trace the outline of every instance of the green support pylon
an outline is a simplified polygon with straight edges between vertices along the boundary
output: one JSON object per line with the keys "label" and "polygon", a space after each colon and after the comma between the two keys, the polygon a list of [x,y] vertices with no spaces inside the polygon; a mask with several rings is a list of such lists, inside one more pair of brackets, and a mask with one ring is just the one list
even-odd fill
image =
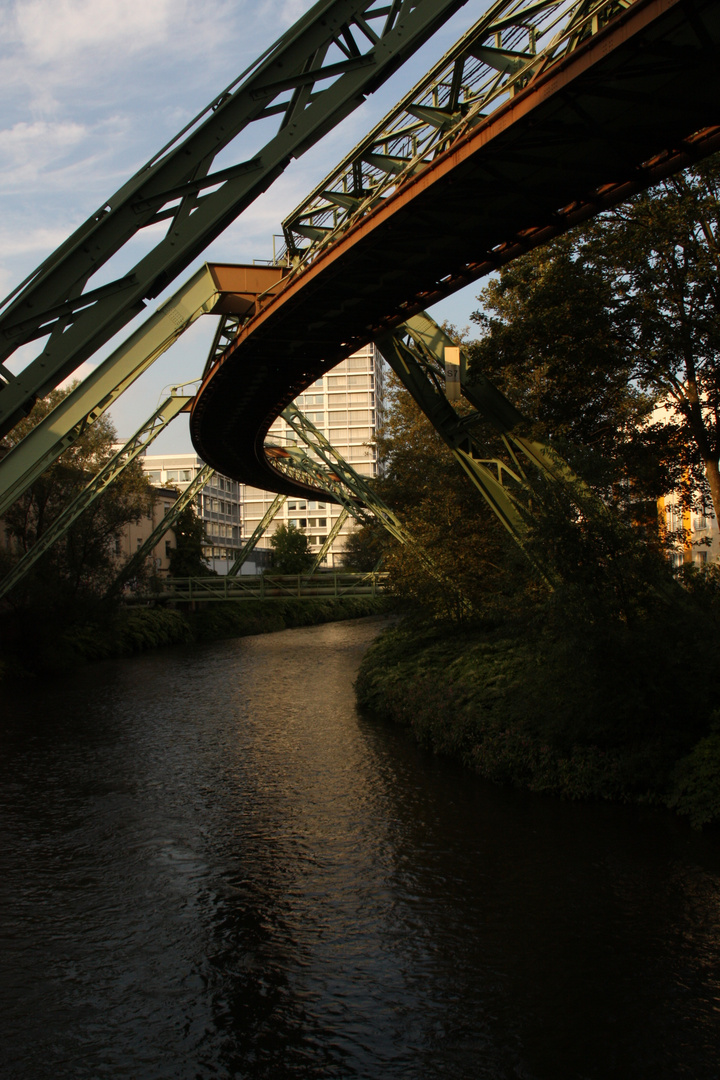
{"label": "green support pylon", "polygon": [[240,571],[242,566],[256,545],[286,501],[287,496],[278,494],[240,551],[235,561],[228,571],[228,576],[236,576]]}
{"label": "green support pylon", "polygon": [[107,410],[128,387],[162,355],[201,315],[212,312],[222,295],[207,263],[192,275],[186,283],[131,335],[59,402],[0,462],[0,515],[93,423]]}
{"label": "green support pylon", "polygon": [[31,568],[67,531],[77,519],[117,478],[138,455],[142,453],[179,413],[191,403],[192,397],[177,395],[168,398],[122,448],[115,453],[107,463],[75,498],[68,505],[0,583],[0,600],[19,583]]}
{"label": "green support pylon", "polygon": [[[488,379],[480,375],[468,380],[464,355],[460,352],[460,380],[462,394],[473,407],[473,412],[467,415],[459,415],[445,394],[445,349],[458,350],[454,341],[425,313],[421,313],[376,343],[390,366],[446,443],[463,470],[516,542],[524,551],[528,524],[530,487],[521,459],[526,461],[553,483],[578,482],[568,465],[547,445],[525,438],[516,429],[526,423],[523,416]],[[481,419],[489,422],[500,435],[511,463],[496,458],[488,459],[477,435],[477,425]],[[512,480],[513,488],[505,480]]]}
{"label": "green support pylon", "polygon": [[349,509],[343,507],[340,514],[334,523],[329,533],[315,558],[308,576],[312,576],[318,569],[322,563],[334,541],[339,534],[343,526],[350,515]]}
{"label": "green support pylon", "polygon": [[339,453],[319,429],[294,405],[290,405],[280,415],[296,434],[321,460],[331,475],[336,474],[344,487],[377,518],[380,523],[401,543],[415,543],[399,519],[367,482]]}
{"label": "green support pylon", "polygon": [[[280,39],[239,76],[109,199],[0,304],[0,436],[30,411],[35,401],[60,383],[143,310],[147,300],[156,297],[297,158],[331,130],[399,68],[467,0],[394,0],[378,8],[374,0],[318,0]],[[152,238],[151,226],[163,223],[167,228],[152,248],[118,279],[93,286],[94,275],[141,232]],[[232,164],[213,169],[216,159],[250,126],[277,126],[260,149],[255,128]],[[40,354],[17,375],[2,363],[22,345],[50,335]]]}
{"label": "green support pylon", "polygon": [[143,563],[166,532],[172,528],[182,512],[194,498],[196,494],[204,488],[216,471],[210,465],[205,465],[181,494],[146,540],[121,570],[107,595],[119,591]]}

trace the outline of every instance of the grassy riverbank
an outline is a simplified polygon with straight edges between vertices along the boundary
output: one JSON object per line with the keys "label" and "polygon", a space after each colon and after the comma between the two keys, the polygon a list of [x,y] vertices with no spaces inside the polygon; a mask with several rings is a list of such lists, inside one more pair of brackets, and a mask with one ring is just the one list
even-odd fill
{"label": "grassy riverbank", "polygon": [[542,611],[524,617],[462,627],[421,626],[407,621],[386,631],[365,655],[356,685],[360,705],[410,728],[420,743],[437,753],[455,756],[488,780],[573,799],[599,799],[667,805],[688,816],[695,827],[720,820],[720,711],[716,712],[720,682],[716,660],[719,637],[716,625],[709,641],[689,615],[679,612],[671,625],[646,621],[633,628],[566,624],[556,615]]}
{"label": "grassy riverbank", "polygon": [[23,677],[56,672],[91,661],[125,656],[163,646],[215,640],[268,632],[384,613],[388,601],[379,597],[347,597],[323,599],[286,599],[246,600],[199,606],[196,611],[156,607],[138,607],[122,608],[110,614],[91,616],[68,627],[52,625],[52,620],[25,628],[20,625],[16,634],[5,640],[0,665],[0,675]]}

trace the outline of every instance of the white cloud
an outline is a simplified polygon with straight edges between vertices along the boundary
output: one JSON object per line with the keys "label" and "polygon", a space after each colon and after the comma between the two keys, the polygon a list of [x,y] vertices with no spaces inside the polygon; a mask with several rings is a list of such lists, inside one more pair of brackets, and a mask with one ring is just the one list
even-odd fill
{"label": "white cloud", "polygon": [[67,156],[87,137],[88,130],[85,125],[72,121],[54,123],[42,120],[31,122],[22,121],[9,128],[0,131],[0,186],[6,191],[10,189],[19,190],[24,188],[37,177],[38,173]]}
{"label": "white cloud", "polygon": [[182,9],[185,5],[177,0],[102,0],[102,4],[94,0],[17,0],[14,10],[16,39],[32,61],[43,63],[60,58],[64,60],[85,50],[108,47],[121,48],[125,51],[135,51],[162,40],[168,33],[171,17],[184,18]]}
{"label": "white cloud", "polygon": [[41,227],[30,229],[19,228],[15,230],[4,228],[0,231],[0,248],[4,258],[9,258],[19,255],[26,255],[34,252],[43,253],[50,252],[64,242],[73,230],[74,226],[59,226],[55,228]]}

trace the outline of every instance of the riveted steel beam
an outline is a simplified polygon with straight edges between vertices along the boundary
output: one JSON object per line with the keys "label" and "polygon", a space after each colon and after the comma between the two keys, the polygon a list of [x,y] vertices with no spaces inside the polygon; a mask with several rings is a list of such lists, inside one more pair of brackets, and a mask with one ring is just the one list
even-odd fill
{"label": "riveted steel beam", "polygon": [[[409,0],[378,8],[373,0],[319,0],[307,13],[124,185],[0,304],[0,436],[32,408],[34,401],[56,386],[158,296],[208,245],[281,174],[292,158],[300,156],[376,89],[467,0]],[[167,221],[165,236],[122,277],[98,288],[92,286],[94,275],[144,228]],[[263,147],[246,158],[240,146],[236,163],[213,172],[214,160],[252,124],[277,115],[278,129]],[[22,345],[42,337],[48,338],[38,357],[15,376],[3,363]]]}
{"label": "riveted steel beam", "polygon": [[[379,349],[395,373],[451,450],[456,460],[498,519],[525,553],[528,525],[532,515],[532,498],[538,494],[531,486],[525,468],[529,464],[548,481],[555,484],[579,484],[579,480],[551,447],[538,441],[525,438],[517,429],[525,422],[523,416],[487,378],[478,374],[469,382],[466,362],[461,350],[460,374],[462,393],[473,410],[460,415],[447,398],[445,392],[445,349],[457,350],[456,344],[429,315],[422,313],[377,342]],[[499,458],[489,458],[477,424],[481,420],[487,422],[499,435],[510,462]],[[539,572],[547,579],[546,572],[532,560]]]}
{"label": "riveted steel beam", "polygon": [[[204,264],[125,341],[94,369],[42,420],[0,460],[0,515],[92,424],[203,314],[212,314],[233,308],[242,313],[253,310],[258,295],[272,295],[282,279],[282,271],[277,268],[220,264]],[[237,326],[238,314],[230,317]]]}
{"label": "riveted steel beam", "polygon": [[106,596],[119,592],[127,582],[131,580],[135,573],[139,571],[145,561],[151,554],[155,546],[169,530],[173,528],[183,510],[191,503],[194,498],[205,486],[216,472],[211,466],[205,465],[196,475],[188,486],[179,496],[147,539],[122,568]]}
{"label": "riveted steel beam", "polygon": [[636,0],[539,0],[528,5],[527,0],[502,0],[492,5],[427,74],[409,92],[283,222],[287,258],[300,270],[352,225],[379,206],[397,187],[423,170],[439,153],[443,152],[496,109],[502,106],[549,64],[577,48]]}
{"label": "riveted steel beam", "polygon": [[242,566],[260,539],[285,503],[287,496],[283,495],[277,495],[263,517],[241,549],[235,561],[227,572],[229,577],[236,576],[240,571]]}
{"label": "riveted steel beam", "polygon": [[319,568],[345,523],[350,515],[350,511],[344,506],[317,554],[310,571],[310,575],[313,575]]}

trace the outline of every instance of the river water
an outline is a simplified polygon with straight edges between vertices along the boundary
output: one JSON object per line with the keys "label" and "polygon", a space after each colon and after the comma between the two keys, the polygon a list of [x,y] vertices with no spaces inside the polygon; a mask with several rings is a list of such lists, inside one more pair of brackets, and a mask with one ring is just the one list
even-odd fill
{"label": "river water", "polygon": [[0,815],[0,1011],[2,1080],[292,1078],[593,1080],[685,1077],[704,1080],[720,1076],[720,860],[717,838],[696,834],[665,812],[558,802],[492,786],[417,749],[403,731],[356,714],[352,683],[361,656],[382,622],[370,619],[166,651],[91,667],[50,684],[3,692]]}

